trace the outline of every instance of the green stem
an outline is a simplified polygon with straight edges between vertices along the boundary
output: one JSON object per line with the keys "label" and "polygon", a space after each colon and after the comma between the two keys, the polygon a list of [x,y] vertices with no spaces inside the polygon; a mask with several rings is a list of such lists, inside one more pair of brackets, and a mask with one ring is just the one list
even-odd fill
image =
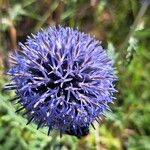
{"label": "green stem", "polygon": [[95,138],[96,150],[100,150],[100,137],[98,127],[99,129],[99,124],[97,123],[95,123],[95,129],[96,127],[95,132]]}
{"label": "green stem", "polygon": [[133,35],[141,19],[145,13],[149,5],[149,2],[146,0],[145,0],[143,4],[142,5],[142,6],[139,11],[137,16],[132,26],[131,27],[131,28],[128,35],[127,36],[127,37],[124,42],[121,48],[121,49],[123,53],[123,57],[125,55],[126,57],[126,53],[125,50],[128,44],[129,40]]}

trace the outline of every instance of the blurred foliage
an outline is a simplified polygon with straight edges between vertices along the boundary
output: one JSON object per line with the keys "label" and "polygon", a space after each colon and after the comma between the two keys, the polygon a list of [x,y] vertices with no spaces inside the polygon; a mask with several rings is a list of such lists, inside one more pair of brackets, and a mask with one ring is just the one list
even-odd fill
{"label": "blurred foliage", "polygon": [[[150,13],[148,9],[149,1],[131,0],[112,0],[44,0],[24,0],[20,1],[14,0],[0,0],[0,150],[35,150],[47,150],[51,149],[58,150],[81,150],[86,149],[93,150],[97,149],[106,150],[119,150],[123,149],[136,150],[150,150],[150,126],[150,102],[150,53],[149,49],[150,31],[150,23],[149,19]],[[82,31],[92,34],[98,39],[103,41],[103,45],[107,50],[109,55],[113,60],[119,79],[117,86],[118,92],[116,96],[115,104],[111,106],[113,112],[107,112],[106,117],[101,124],[96,126],[96,130],[91,129],[90,133],[87,137],[80,139],[66,135],[65,135],[60,139],[58,133],[54,132],[49,136],[46,135],[46,129],[36,130],[36,126],[33,124],[26,126],[26,119],[19,114],[15,114],[16,105],[9,102],[9,99],[14,96],[14,92],[4,92],[2,89],[3,85],[9,80],[4,73],[7,69],[8,65],[7,60],[7,54],[17,47],[17,41],[25,42],[26,36],[50,25],[61,24],[66,26],[77,27]]]}

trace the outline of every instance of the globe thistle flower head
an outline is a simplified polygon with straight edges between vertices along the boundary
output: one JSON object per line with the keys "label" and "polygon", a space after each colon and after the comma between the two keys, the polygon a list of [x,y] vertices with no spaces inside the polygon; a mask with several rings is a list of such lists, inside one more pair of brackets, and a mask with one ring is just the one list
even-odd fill
{"label": "globe thistle flower head", "polygon": [[28,37],[26,42],[24,44],[20,43],[21,50],[17,50],[10,58],[11,65],[7,74],[12,76],[12,83],[7,84],[5,88],[11,90],[15,89],[17,97],[15,98],[22,106],[18,111],[24,109],[24,114],[26,114],[29,122],[33,121],[37,124],[37,128],[45,126],[49,127],[48,133],[53,129],[59,130],[62,133],[72,131],[76,136],[78,131],[82,135],[82,128],[87,127],[96,119],[98,122],[99,116],[103,115],[105,110],[109,108],[108,103],[112,102],[113,94],[115,91],[113,83],[117,79],[113,72],[112,62],[107,55],[106,51],[102,48],[101,43],[89,35],[72,28],[59,26],[57,27],[49,27],[48,29],[42,30],[36,34]]}

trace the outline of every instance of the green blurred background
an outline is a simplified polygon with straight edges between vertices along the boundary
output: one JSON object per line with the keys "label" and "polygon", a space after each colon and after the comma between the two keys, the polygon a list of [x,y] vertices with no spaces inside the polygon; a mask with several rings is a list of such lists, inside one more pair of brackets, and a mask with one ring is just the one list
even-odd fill
{"label": "green blurred background", "polygon": [[[87,0],[0,0],[0,150],[127,150],[150,150],[150,75],[150,12],[148,6],[149,0]],[[58,132],[53,132],[49,137],[46,135],[47,129],[36,130],[35,124],[26,125],[27,120],[20,115],[15,113],[15,109],[19,106],[9,102],[9,99],[14,96],[14,92],[4,92],[2,89],[3,85],[8,82],[9,78],[4,75],[8,67],[8,54],[14,51],[17,46],[18,41],[24,42],[27,36],[37,31],[41,28],[61,24],[65,26],[77,27],[82,31],[94,35],[96,39],[103,41],[102,44],[107,51],[109,55],[113,60],[119,79],[119,82],[115,85],[118,91],[113,106],[111,104],[112,112],[106,112],[107,117],[103,119],[100,125],[95,124],[96,130],[91,128],[88,136],[80,139],[67,135],[65,135],[60,139]]]}

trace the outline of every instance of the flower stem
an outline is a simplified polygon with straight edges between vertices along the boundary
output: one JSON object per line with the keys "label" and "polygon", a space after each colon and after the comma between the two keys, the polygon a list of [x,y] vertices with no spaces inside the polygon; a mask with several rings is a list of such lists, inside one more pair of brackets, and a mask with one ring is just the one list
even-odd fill
{"label": "flower stem", "polygon": [[[141,19],[145,13],[149,5],[149,2],[146,0],[145,0],[142,5],[140,9],[134,22],[130,29],[130,30],[124,42],[121,47],[122,53],[123,51],[123,56],[127,56],[126,55],[126,54],[125,50],[128,44],[129,40],[133,35]],[[124,58],[126,57],[122,57]]]}

